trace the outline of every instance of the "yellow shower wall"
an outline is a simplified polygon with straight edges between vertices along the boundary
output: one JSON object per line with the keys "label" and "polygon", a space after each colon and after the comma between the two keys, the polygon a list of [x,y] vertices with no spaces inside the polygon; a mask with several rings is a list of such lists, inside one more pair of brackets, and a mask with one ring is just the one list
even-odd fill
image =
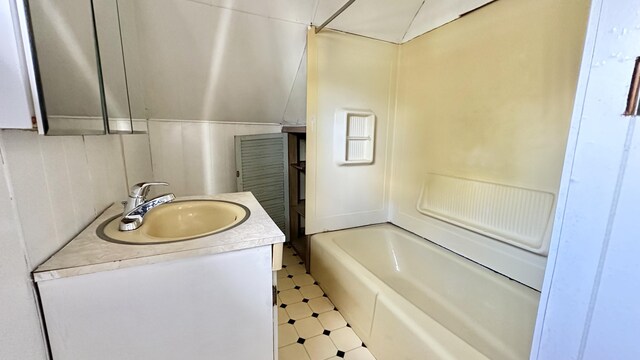
{"label": "yellow shower wall", "polygon": [[400,46],[399,51],[391,194],[391,221],[486,265],[535,287],[541,283],[545,258],[471,233],[467,234],[422,215],[415,209],[425,174],[432,173],[492,182],[553,193],[557,195],[577,80],[589,5],[589,1],[567,0],[499,0],[466,16]]}
{"label": "yellow shower wall", "polygon": [[[389,184],[391,165],[391,145],[395,99],[398,45],[353,35],[327,30],[317,33],[312,28],[308,34],[307,123],[306,215],[305,220],[307,234],[384,222],[388,220]],[[335,122],[336,113],[342,109],[372,111],[375,115],[375,133],[374,160],[372,164],[342,166],[336,160],[335,151],[343,145],[334,138],[338,128]]]}

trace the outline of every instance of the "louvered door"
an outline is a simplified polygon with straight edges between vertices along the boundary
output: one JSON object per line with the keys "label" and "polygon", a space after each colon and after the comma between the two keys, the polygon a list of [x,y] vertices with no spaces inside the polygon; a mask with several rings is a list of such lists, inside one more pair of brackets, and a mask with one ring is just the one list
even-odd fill
{"label": "louvered door", "polygon": [[287,144],[285,134],[270,134],[235,136],[237,191],[250,191],[278,226],[288,238],[288,215],[289,211],[288,204],[288,167],[286,159]]}

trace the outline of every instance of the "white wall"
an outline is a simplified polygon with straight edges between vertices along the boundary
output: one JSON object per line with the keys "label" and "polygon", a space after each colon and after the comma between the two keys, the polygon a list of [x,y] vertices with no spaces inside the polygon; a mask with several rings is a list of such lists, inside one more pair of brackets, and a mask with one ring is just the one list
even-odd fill
{"label": "white wall", "polygon": [[162,187],[155,190],[156,193],[173,192],[177,196],[212,194],[237,191],[236,182],[235,151],[234,136],[281,132],[281,124],[228,123],[193,121],[170,121],[150,120],[148,124],[154,175],[156,180],[169,182],[170,186],[166,188]]}
{"label": "white wall", "polygon": [[[0,255],[0,296],[3,304],[0,308],[0,337],[2,341],[0,348],[0,359],[46,359],[46,351],[31,275],[31,271],[69,241],[107,207],[114,202],[125,199],[127,192],[126,168],[134,181],[151,173],[147,135],[45,137],[31,131],[0,130],[0,153],[2,162],[0,168]],[[124,154],[129,154],[125,166]]]}
{"label": "white wall", "polygon": [[283,123],[289,125],[306,125],[306,115],[307,67],[307,52],[305,47],[305,51],[301,60],[291,92],[288,99],[283,119]]}
{"label": "white wall", "polygon": [[269,2],[240,1],[230,2],[211,0],[194,1],[178,0],[136,0],[134,3],[138,42],[141,46],[140,52],[149,118],[149,134],[155,179],[170,182],[170,188],[157,188],[154,193],[173,191],[177,196],[220,193],[236,191],[234,136],[280,132],[282,123],[304,124],[306,112],[306,29],[314,13],[316,2],[312,0]]}
{"label": "white wall", "polygon": [[[144,72],[147,105],[149,118],[154,119],[281,123],[289,106],[288,120],[292,117],[290,113],[304,104],[304,97],[298,93],[304,86],[293,86],[304,54],[306,29],[314,9],[312,0],[288,0],[277,3],[269,2],[240,2],[169,0],[135,0],[135,7],[142,68]],[[303,73],[298,81],[306,79]]]}
{"label": "white wall", "polygon": [[125,165],[125,171],[127,182],[127,189],[140,182],[147,182],[155,179],[152,167],[150,141],[148,134],[137,134],[133,135],[121,135]]}
{"label": "white wall", "polygon": [[34,360],[41,359],[46,359],[47,355],[34,287],[30,276],[31,268],[30,260],[26,254],[25,244],[22,235],[22,231],[11,194],[8,175],[3,162],[0,169],[0,297],[2,304],[0,311],[0,358],[13,360],[24,359]]}
{"label": "white wall", "polygon": [[[324,231],[387,221],[390,164],[390,143],[394,116],[397,45],[332,31],[324,31],[316,35],[313,30],[309,30],[308,53],[307,153],[306,232],[310,234]],[[339,166],[334,160],[334,116],[336,111],[343,108],[370,110],[376,114],[376,139],[373,165]]]}
{"label": "white wall", "polygon": [[548,229],[538,255],[421,214],[416,208],[426,174],[432,173],[529,189],[557,195],[579,67],[588,7],[588,3],[573,1],[529,1],[497,2],[400,46],[396,126],[393,157],[394,169],[392,180],[392,222],[493,269],[537,289],[541,287],[550,233]]}

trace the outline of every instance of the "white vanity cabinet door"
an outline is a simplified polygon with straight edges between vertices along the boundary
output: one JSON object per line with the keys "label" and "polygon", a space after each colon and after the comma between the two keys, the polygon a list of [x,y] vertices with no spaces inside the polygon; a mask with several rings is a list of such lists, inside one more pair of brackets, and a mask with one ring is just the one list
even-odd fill
{"label": "white vanity cabinet door", "polygon": [[38,282],[53,358],[57,360],[72,359],[121,359],[191,359],[229,359],[274,360],[274,337],[272,295],[271,245],[255,248],[115,270]]}

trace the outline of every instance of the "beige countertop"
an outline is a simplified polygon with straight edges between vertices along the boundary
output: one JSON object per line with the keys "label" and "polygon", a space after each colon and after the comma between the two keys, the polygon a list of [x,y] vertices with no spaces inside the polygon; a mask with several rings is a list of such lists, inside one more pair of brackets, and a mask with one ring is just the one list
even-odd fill
{"label": "beige countertop", "polygon": [[34,271],[34,278],[36,282],[148,264],[244,249],[285,242],[285,236],[260,205],[250,192],[243,192],[203,196],[180,197],[176,200],[199,199],[207,199],[231,201],[244,205],[250,209],[251,215],[244,223],[226,231],[196,239],[165,244],[143,245],[120,244],[103,240],[95,233],[100,224],[123,211],[123,207],[118,203],[111,206],[77,236]]}

